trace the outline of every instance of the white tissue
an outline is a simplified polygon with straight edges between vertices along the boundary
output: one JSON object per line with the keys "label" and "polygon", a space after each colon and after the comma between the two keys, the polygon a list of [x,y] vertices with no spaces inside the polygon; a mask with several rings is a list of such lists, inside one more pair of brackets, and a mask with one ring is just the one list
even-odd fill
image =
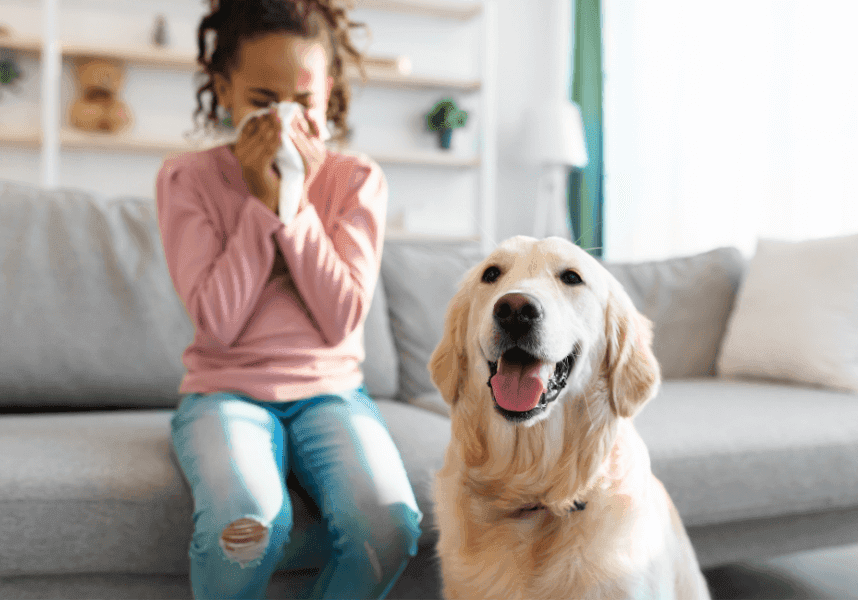
{"label": "white tissue", "polygon": [[[289,128],[292,120],[297,112],[304,110],[304,106],[294,102],[285,101],[278,103],[273,103],[269,107],[257,109],[246,115],[236,127],[234,141],[238,139],[243,128],[254,117],[268,113],[272,107],[276,107],[282,123],[281,138],[281,145],[274,158],[281,175],[278,213],[282,222],[288,225],[294,218],[297,212],[303,190],[306,175],[303,161],[289,134]],[[320,123],[320,137],[322,141],[330,140],[331,135],[325,124]]]}

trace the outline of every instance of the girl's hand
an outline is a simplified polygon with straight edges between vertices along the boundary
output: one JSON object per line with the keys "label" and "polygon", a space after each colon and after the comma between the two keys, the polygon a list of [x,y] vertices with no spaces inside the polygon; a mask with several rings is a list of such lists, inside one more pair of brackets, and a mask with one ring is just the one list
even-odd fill
{"label": "girl's hand", "polygon": [[276,214],[279,204],[279,194],[280,178],[273,166],[275,156],[280,145],[281,123],[275,111],[270,113],[254,118],[245,126],[235,144],[235,154],[242,168],[242,173],[250,191]]}
{"label": "girl's hand", "polygon": [[319,135],[319,128],[315,121],[308,117],[305,111],[299,111],[291,123],[290,136],[303,160],[305,168],[305,182],[304,189],[308,190],[311,184],[315,179],[319,172],[326,156],[326,148]]}

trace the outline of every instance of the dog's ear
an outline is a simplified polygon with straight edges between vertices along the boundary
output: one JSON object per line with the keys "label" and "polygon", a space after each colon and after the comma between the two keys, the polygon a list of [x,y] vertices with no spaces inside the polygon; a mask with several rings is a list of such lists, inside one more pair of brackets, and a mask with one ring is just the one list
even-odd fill
{"label": "dog's ear", "polygon": [[613,411],[621,417],[630,417],[637,413],[640,408],[656,394],[661,378],[659,365],[652,351],[652,322],[637,311],[627,294],[621,288],[617,282],[610,294],[605,316],[607,346],[605,357],[605,369],[607,376],[610,400]]}
{"label": "dog's ear", "polygon": [[465,294],[460,291],[451,301],[447,308],[442,338],[431,355],[428,367],[432,381],[441,393],[445,401],[452,406],[456,402],[459,391],[467,372],[467,356],[465,347],[467,323],[469,310],[469,303]]}

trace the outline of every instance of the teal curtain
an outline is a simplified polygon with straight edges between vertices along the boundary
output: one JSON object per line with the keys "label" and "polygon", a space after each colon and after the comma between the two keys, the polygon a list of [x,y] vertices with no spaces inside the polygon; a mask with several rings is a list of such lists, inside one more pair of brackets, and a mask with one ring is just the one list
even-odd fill
{"label": "teal curtain", "polygon": [[601,258],[603,241],[602,229],[603,217],[603,94],[601,0],[570,0],[575,2],[573,40],[571,100],[579,106],[582,114],[588,155],[588,165],[583,169],[572,169],[569,178],[569,210],[573,240],[593,255]]}

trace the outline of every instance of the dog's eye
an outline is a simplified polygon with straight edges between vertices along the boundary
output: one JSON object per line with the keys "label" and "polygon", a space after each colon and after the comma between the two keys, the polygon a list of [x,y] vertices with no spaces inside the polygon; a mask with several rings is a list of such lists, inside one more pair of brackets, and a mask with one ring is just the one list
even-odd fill
{"label": "dog's eye", "polygon": [[560,276],[561,281],[565,284],[570,285],[577,285],[583,283],[583,281],[579,275],[575,271],[569,270],[565,270]]}
{"label": "dog's eye", "polygon": [[482,281],[485,283],[494,283],[498,278],[502,274],[499,268],[495,266],[489,266],[484,272],[482,276]]}

